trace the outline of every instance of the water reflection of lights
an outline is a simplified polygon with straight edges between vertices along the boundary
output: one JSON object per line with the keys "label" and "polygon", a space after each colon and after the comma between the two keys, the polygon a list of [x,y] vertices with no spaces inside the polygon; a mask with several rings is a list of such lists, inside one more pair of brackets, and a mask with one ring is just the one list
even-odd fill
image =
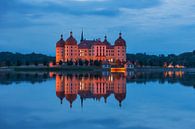
{"label": "water reflection of lights", "polygon": [[81,106],[83,106],[83,102],[85,99],[89,99],[91,98],[97,100],[101,100],[99,99],[104,98],[104,101],[107,102],[107,98],[112,94],[114,94],[115,98],[119,103],[119,107],[120,106],[122,105],[122,101],[125,99],[126,95],[126,76],[125,78],[124,74],[111,74],[107,76],[90,75],[90,74],[86,76],[72,75],[63,75],[57,74],[56,77],[56,94],[60,99],[62,104],[62,102],[65,97],[68,102],[69,100],[70,106],[71,108],[73,104],[73,103],[77,98],[78,94],[80,96],[81,104]]}

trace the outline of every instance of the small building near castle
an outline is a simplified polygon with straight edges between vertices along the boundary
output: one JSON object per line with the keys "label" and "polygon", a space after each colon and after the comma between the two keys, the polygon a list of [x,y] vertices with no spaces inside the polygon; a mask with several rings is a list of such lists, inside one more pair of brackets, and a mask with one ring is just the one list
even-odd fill
{"label": "small building near castle", "polygon": [[107,40],[107,36],[104,37],[104,41],[99,40],[101,39],[93,40],[88,40],[84,39],[83,33],[82,31],[80,43],[78,43],[76,39],[74,37],[72,32],[70,32],[70,36],[65,40],[63,39],[63,35],[61,35],[61,39],[56,43],[56,63],[58,64],[61,62],[66,62],[71,61],[76,62],[79,60],[86,60],[91,61],[89,60],[96,61],[94,60],[103,61],[107,61],[111,63],[114,62],[126,62],[126,42],[122,37],[122,33],[119,33],[119,37],[118,37],[113,45]]}

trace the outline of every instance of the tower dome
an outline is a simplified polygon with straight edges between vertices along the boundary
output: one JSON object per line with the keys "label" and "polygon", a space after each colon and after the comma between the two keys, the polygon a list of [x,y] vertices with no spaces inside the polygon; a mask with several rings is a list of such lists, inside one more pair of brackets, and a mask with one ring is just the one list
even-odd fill
{"label": "tower dome", "polygon": [[72,108],[72,103],[76,100],[77,96],[77,94],[66,94],[65,96],[66,100],[68,100],[70,104],[70,108]]}
{"label": "tower dome", "polygon": [[103,43],[104,44],[108,46],[110,46],[110,44],[107,40],[107,36],[105,35]]}
{"label": "tower dome", "polygon": [[70,36],[66,41],[66,45],[77,45],[77,42],[75,38],[73,37],[72,32],[71,30],[70,35]]}
{"label": "tower dome", "polygon": [[115,97],[118,101],[119,103],[120,108],[121,106],[122,101],[126,98],[126,94],[124,93],[115,93],[114,95]]}
{"label": "tower dome", "polygon": [[63,35],[61,35],[61,39],[56,43],[56,47],[64,47],[65,41],[63,39]]}
{"label": "tower dome", "polygon": [[115,42],[115,46],[126,46],[126,42],[122,37],[122,33],[119,33],[119,37]]}
{"label": "tower dome", "polygon": [[64,97],[64,92],[56,92],[56,96],[60,99],[62,105],[62,102],[65,96]]}

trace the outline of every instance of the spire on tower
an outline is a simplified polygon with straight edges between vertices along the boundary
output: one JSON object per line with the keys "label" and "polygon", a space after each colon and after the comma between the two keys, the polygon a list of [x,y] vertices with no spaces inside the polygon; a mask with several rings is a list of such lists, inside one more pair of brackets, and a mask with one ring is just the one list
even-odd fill
{"label": "spire on tower", "polygon": [[122,37],[122,33],[120,31],[119,35],[120,39]]}
{"label": "spire on tower", "polygon": [[104,36],[105,40],[107,40],[107,35]]}
{"label": "spire on tower", "polygon": [[81,106],[83,109],[83,98],[81,96]]}
{"label": "spire on tower", "polygon": [[83,30],[82,28],[81,39],[80,41],[82,42],[84,39],[84,35]]}

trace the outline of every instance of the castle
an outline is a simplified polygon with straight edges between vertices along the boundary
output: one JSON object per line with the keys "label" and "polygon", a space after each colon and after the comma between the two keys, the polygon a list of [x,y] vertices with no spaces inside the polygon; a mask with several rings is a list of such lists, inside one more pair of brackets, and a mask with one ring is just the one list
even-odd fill
{"label": "castle", "polygon": [[69,38],[65,41],[64,42],[63,35],[61,35],[61,39],[56,43],[56,63],[62,62],[66,62],[71,61],[75,62],[79,60],[86,60],[90,61],[90,60],[94,61],[96,60],[100,61],[117,62],[126,62],[126,42],[122,37],[122,33],[119,33],[119,37],[118,38],[113,45],[110,44],[107,39],[107,36],[105,36],[105,38],[103,42],[99,39],[95,40],[88,40],[84,39],[83,33],[82,31],[80,43],[78,44],[76,39],[73,37],[73,33],[71,31],[70,34]]}

